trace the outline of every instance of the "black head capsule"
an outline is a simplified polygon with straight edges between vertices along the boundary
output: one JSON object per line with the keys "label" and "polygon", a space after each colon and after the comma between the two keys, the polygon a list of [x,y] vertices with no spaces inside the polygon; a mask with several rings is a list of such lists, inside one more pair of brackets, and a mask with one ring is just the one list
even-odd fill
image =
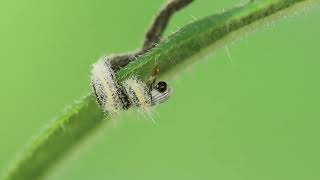
{"label": "black head capsule", "polygon": [[162,81],[158,82],[158,83],[155,88],[161,93],[164,93],[167,89],[167,83]]}

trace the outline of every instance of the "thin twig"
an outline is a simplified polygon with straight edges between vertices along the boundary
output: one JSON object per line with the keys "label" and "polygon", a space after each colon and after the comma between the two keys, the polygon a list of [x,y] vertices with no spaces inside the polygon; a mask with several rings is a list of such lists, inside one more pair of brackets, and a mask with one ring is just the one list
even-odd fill
{"label": "thin twig", "polygon": [[158,12],[145,36],[144,42],[142,46],[137,52],[119,55],[117,55],[109,57],[113,70],[116,71],[127,65],[130,62],[134,60],[138,56],[143,54],[154,47],[160,40],[170,20],[170,19],[174,14],[176,12],[182,9],[195,0],[172,0],[168,3]]}
{"label": "thin twig", "polygon": [[174,0],[170,2],[162,9],[159,12],[156,16],[150,28],[147,32],[145,38],[142,48],[140,51],[141,55],[142,54],[152,48],[159,42],[162,35],[167,26],[168,23],[173,14],[183,8],[190,4],[194,0]]}

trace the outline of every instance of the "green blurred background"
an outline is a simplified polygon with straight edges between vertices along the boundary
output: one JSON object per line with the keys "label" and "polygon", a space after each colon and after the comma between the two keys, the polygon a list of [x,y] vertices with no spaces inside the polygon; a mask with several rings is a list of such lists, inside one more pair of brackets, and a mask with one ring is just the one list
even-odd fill
{"label": "green blurred background", "polygon": [[[92,141],[87,142],[48,178],[51,179],[67,180],[108,179],[119,180],[208,179],[231,180],[281,180],[320,179],[320,147],[319,143],[320,113],[320,60],[319,48],[320,44],[320,12],[318,8],[285,19],[248,36],[249,37],[229,46],[232,62],[225,49],[221,49],[169,81],[174,90],[172,98],[166,103],[157,108],[155,118],[159,126],[154,126],[151,121],[145,119],[134,111],[127,112],[114,122],[109,124],[94,137]],[[132,51],[140,45],[146,29],[155,13],[163,4],[164,0],[145,1],[89,0],[70,1],[60,0],[0,0],[0,9],[0,170],[1,172],[20,149],[52,119],[60,114],[66,107],[90,91],[89,82],[90,66],[101,56],[106,54]],[[193,20],[192,15],[199,18],[222,10],[240,2],[233,0],[223,1],[201,0],[194,3],[182,12],[178,13],[171,22],[166,35]]]}

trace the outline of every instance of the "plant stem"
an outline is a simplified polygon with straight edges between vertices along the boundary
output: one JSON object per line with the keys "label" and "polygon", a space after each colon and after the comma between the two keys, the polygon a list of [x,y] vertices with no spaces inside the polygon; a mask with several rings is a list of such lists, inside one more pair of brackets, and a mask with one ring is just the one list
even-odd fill
{"label": "plant stem", "polygon": [[[131,63],[117,72],[117,78],[121,81],[134,74],[144,81],[148,79],[155,65],[159,65],[162,75],[176,74],[179,69],[183,68],[195,60],[199,60],[198,56],[207,52],[211,52],[218,47],[224,46],[231,41],[240,37],[249,31],[256,29],[289,13],[306,8],[320,2],[315,0],[259,0],[252,1],[219,14],[212,15],[196,21],[187,25],[161,42],[155,47],[145,54],[139,57]],[[8,180],[23,180],[21,179],[34,180],[39,179],[45,175],[58,161],[63,159],[68,152],[105,122],[106,116],[97,104],[93,96],[89,95],[76,104],[60,117],[52,123],[41,133],[36,138],[25,151],[22,152],[18,158],[8,170],[3,179]]]}
{"label": "plant stem", "polygon": [[231,41],[240,38],[247,33],[289,14],[307,8],[320,2],[316,0],[253,0],[244,5],[238,6],[228,11],[219,14],[215,14],[201,19],[187,25],[168,37],[157,46],[136,60],[120,70],[117,74],[119,79],[122,80],[133,74],[144,80],[148,79],[155,65],[157,65],[161,71],[161,75],[168,75],[170,71],[174,74],[176,74],[178,68],[183,68],[191,62],[199,60],[198,55],[204,55],[209,52],[213,51],[217,48],[225,46]]}

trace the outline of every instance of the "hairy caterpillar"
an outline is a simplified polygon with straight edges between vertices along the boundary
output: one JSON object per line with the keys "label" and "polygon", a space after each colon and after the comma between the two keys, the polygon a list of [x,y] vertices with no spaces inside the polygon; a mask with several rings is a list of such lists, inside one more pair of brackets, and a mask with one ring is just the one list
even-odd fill
{"label": "hairy caterpillar", "polygon": [[91,80],[92,88],[93,92],[96,97],[97,101],[104,111],[111,113],[116,113],[120,111],[125,110],[131,107],[140,107],[143,111],[147,111],[151,107],[161,103],[167,100],[170,96],[172,91],[170,87],[168,87],[166,82],[161,81],[156,84],[155,81],[148,85],[140,81],[136,77],[131,77],[120,83],[116,79],[115,73],[108,58],[101,58],[97,63],[93,65],[91,76]]}
{"label": "hairy caterpillar", "polygon": [[150,82],[146,83],[141,82],[135,77],[131,77],[122,82],[118,82],[114,72],[127,65],[137,57],[144,54],[154,47],[161,39],[161,37],[171,17],[178,11],[190,4],[194,0],[171,0],[160,10],[146,34],[142,47],[137,51],[133,53],[118,55],[107,58],[100,59],[93,67],[91,74],[91,83],[93,92],[96,97],[97,101],[104,110],[112,114],[113,113],[133,107],[138,107],[147,112],[151,107],[166,101],[170,96],[172,91],[170,87],[168,87],[166,82],[161,81],[156,84],[155,78],[159,72],[158,68],[155,69],[155,73],[151,76],[152,78]]}

